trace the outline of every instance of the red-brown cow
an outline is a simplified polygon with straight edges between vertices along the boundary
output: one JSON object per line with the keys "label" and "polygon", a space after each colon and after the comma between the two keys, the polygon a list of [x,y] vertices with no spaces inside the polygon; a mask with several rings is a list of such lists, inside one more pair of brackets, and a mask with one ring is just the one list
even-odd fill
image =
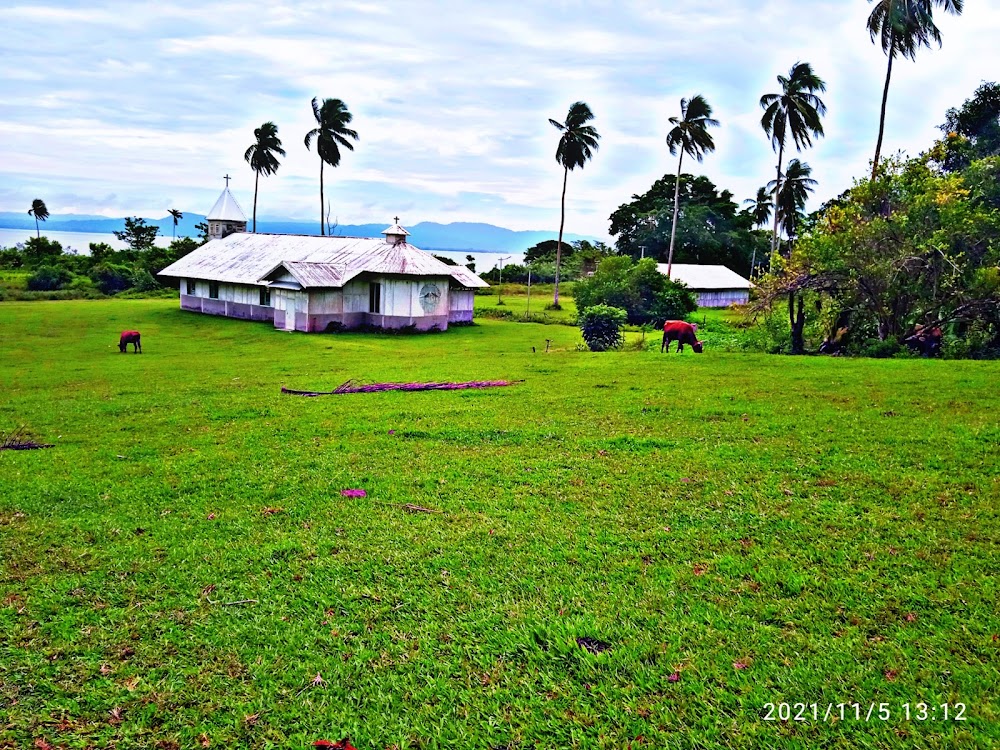
{"label": "red-brown cow", "polygon": [[661,353],[666,350],[671,342],[676,340],[678,343],[677,352],[682,352],[685,343],[691,345],[695,353],[702,353],[703,349],[703,342],[699,341],[696,336],[697,326],[686,322],[673,320],[665,322],[663,340],[661,346]]}
{"label": "red-brown cow", "polygon": [[119,349],[121,353],[125,353],[127,349],[127,345],[131,343],[133,346],[133,352],[142,353],[141,346],[140,333],[137,331],[123,331],[121,334],[119,344]]}

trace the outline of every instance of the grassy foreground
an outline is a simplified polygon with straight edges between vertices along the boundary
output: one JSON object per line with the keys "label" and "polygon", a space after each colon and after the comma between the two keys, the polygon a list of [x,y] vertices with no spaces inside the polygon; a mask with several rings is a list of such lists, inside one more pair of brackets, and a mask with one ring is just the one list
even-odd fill
{"label": "grassy foreground", "polygon": [[[0,432],[24,425],[52,450],[0,452],[0,747],[299,748],[347,736],[359,748],[981,748],[1000,742],[1000,480],[997,363],[803,358],[739,354],[582,353],[575,328],[494,321],[426,336],[285,334],[262,325],[182,313],[171,300],[0,304]],[[475,391],[362,394],[305,399],[282,395],[279,387],[327,389],[347,381],[524,379],[514,387]],[[768,722],[765,703],[819,703],[819,719]],[[117,336],[125,327],[142,330],[144,355],[118,355]],[[823,717],[827,704],[854,703],[843,720]],[[865,719],[869,704],[886,703],[891,717]],[[916,720],[920,701],[938,706],[933,719]],[[365,498],[342,497],[345,488],[366,489]],[[406,502],[442,512],[406,513]]]}

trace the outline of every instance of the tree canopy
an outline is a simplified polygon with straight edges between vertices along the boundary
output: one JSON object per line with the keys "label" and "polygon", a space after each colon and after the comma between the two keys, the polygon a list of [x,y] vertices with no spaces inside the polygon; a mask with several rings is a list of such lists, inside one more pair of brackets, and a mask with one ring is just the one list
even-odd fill
{"label": "tree canopy", "polygon": [[[755,221],[751,212],[741,211],[729,190],[720,191],[710,178],[683,173],[680,179],[680,210],[678,216],[674,262],[681,263],[722,264],[743,275],[748,275],[755,249],[760,257],[767,247],[766,234],[754,230]],[[618,253],[637,259],[643,256],[665,263],[669,251],[671,224],[676,178],[669,174],[657,180],[646,194],[633,196],[632,201],[619,207],[610,217],[610,228]]]}

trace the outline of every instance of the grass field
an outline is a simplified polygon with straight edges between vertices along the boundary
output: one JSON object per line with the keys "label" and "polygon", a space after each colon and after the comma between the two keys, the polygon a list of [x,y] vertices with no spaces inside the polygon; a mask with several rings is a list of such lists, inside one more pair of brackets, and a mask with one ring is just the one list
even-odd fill
{"label": "grass field", "polygon": [[[0,432],[23,425],[52,450],[0,452],[0,748],[306,748],[315,740],[349,737],[357,748],[977,748],[1000,744],[1000,486],[999,365],[990,362],[800,358],[729,353],[579,352],[576,328],[492,321],[425,336],[285,334],[265,325],[181,313],[173,300],[0,303]],[[508,379],[524,382],[494,390],[363,394],[305,399],[280,394],[280,387],[328,389],[352,378],[366,381]],[[766,703],[819,703],[817,719],[769,722]],[[119,355],[116,336],[126,327],[142,330],[144,355]],[[840,721],[824,716],[827,704],[855,703]],[[871,703],[885,703],[890,718],[865,717]],[[364,499],[341,496],[346,488],[365,489]],[[919,722],[921,701],[939,707]],[[441,512],[407,513],[406,502]]]}

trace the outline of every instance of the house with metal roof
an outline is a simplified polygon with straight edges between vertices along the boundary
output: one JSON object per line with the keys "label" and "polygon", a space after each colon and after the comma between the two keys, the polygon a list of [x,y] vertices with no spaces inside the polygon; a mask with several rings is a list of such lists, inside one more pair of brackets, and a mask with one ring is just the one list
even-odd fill
{"label": "house with metal roof", "polygon": [[[670,278],[684,283],[696,296],[698,306],[711,308],[726,307],[733,304],[744,304],[748,302],[750,289],[755,285],[724,265],[676,264],[672,265]],[[656,264],[659,272],[667,275],[668,264]]]}
{"label": "house with metal roof", "polygon": [[[236,318],[272,322],[276,328],[291,331],[313,332],[370,326],[391,329],[411,326],[419,330],[446,330],[449,324],[472,322],[474,288],[490,286],[464,266],[451,266],[406,242],[407,231],[397,223],[382,232],[385,238],[369,238],[248,233],[241,230],[213,239],[161,271],[160,275],[180,279],[180,307],[185,310]],[[220,200],[225,216],[227,188]]]}

